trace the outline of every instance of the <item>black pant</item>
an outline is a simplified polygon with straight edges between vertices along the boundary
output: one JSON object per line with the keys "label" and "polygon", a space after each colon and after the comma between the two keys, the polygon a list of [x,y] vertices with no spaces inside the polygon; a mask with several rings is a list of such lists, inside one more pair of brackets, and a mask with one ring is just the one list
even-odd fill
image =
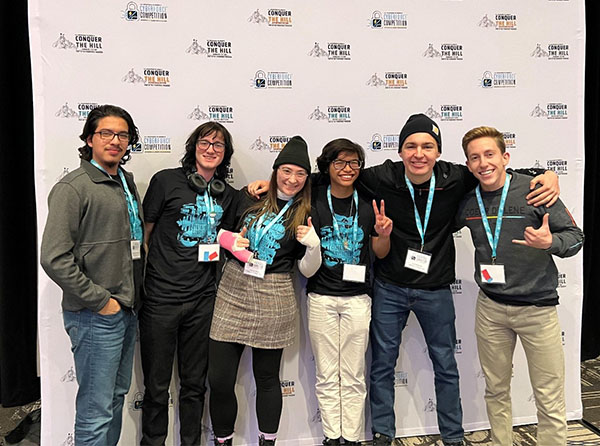
{"label": "black pant", "polygon": [[204,296],[192,302],[169,304],[146,302],[142,308],[139,316],[141,356],[145,390],[142,408],[142,445],[163,445],[167,436],[168,422],[168,398],[175,351],[177,351],[178,374],[180,383],[179,402],[180,437],[181,445],[199,445],[201,437],[201,423],[205,398],[208,355],[208,339],[214,304],[214,295]]}
{"label": "black pant", "polygon": [[[209,349],[210,361],[208,373],[210,388],[209,408],[215,437],[227,437],[233,433],[237,412],[237,401],[234,389],[240,360],[245,346],[241,344],[215,341],[211,339],[209,343]],[[283,349],[268,349],[252,348],[252,367],[257,390],[256,403],[256,408],[259,430],[264,433],[276,433],[278,429],[282,410],[282,398],[279,374]]]}

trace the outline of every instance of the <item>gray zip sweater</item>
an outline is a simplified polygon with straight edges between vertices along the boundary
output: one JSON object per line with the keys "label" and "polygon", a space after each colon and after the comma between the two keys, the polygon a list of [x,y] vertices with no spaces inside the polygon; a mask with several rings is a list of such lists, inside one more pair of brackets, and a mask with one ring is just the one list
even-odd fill
{"label": "gray zip sweater", "polygon": [[[512,305],[529,305],[546,306],[558,304],[558,295],[556,290],[558,283],[558,271],[551,256],[567,257],[575,255],[582,247],[584,238],[583,233],[576,225],[571,215],[560,200],[550,207],[535,207],[528,205],[525,198],[529,191],[530,178],[510,171],[512,177],[505,205],[504,216],[497,251],[497,264],[504,264],[506,284],[489,284],[481,281],[480,264],[491,264],[491,248],[482,222],[475,191],[469,192],[462,201],[457,216],[457,229],[464,226],[469,227],[475,248],[475,280],[486,295],[497,302]],[[524,240],[523,233],[526,227],[540,228],[544,213],[550,214],[549,225],[552,236],[552,245],[547,251],[512,243],[513,239]],[[494,235],[502,189],[491,192],[481,191],[482,198],[492,233]]]}
{"label": "gray zip sweater", "polygon": [[[62,308],[68,311],[77,311],[86,308],[96,312],[102,309],[112,296],[123,306],[133,308],[136,302],[133,263],[130,246],[131,234],[126,200],[121,183],[111,178],[83,159],[80,167],[67,175],[52,188],[48,198],[48,215],[41,246],[41,265],[48,275],[63,291]],[[138,193],[133,180],[133,175],[124,171],[129,189],[135,195],[141,219],[143,214]]]}

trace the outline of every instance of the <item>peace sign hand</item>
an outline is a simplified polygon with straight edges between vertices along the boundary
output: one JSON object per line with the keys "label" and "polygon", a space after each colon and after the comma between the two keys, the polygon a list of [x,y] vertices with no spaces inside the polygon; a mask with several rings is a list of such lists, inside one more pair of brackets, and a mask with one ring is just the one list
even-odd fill
{"label": "peace sign hand", "polygon": [[381,200],[380,205],[380,211],[378,208],[375,200],[373,200],[373,208],[375,216],[375,230],[379,236],[389,237],[392,231],[393,227],[393,222],[390,218],[385,215],[385,205],[384,200]]}

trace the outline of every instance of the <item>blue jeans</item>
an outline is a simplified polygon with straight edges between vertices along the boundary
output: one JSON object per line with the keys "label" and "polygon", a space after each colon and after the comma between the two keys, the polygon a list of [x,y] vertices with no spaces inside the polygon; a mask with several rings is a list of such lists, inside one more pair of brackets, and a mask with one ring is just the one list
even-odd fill
{"label": "blue jeans", "polygon": [[461,441],[465,435],[462,426],[462,411],[459,388],[459,377],[454,352],[456,340],[455,327],[455,312],[452,294],[448,286],[434,290],[425,290],[399,287],[376,279],[374,286],[374,296],[372,305],[371,336],[372,362],[370,376],[370,401],[373,432],[395,438],[394,389],[394,371],[398,356],[402,330],[406,324],[410,311],[414,312],[422,329],[434,369],[438,424],[442,440],[449,443]]}
{"label": "blue jeans", "polygon": [[101,315],[86,309],[77,312],[63,311],[63,317],[65,328],[70,338],[74,358],[77,381],[79,386],[76,399],[75,438],[75,445],[93,445],[104,446],[117,444],[120,436],[124,398],[130,387],[136,334],[137,316],[130,310],[124,309],[113,315]]}

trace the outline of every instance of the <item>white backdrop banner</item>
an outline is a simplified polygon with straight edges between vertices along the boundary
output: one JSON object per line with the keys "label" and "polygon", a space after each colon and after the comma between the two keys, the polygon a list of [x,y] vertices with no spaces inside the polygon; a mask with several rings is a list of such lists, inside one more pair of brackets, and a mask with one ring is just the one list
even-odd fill
{"label": "white backdrop banner", "polygon": [[[583,150],[584,9],[583,0],[461,0],[297,1],[285,0],[223,1],[153,0],[151,4],[124,0],[63,0],[56,2],[29,0],[30,30],[34,82],[36,182],[40,239],[47,213],[46,195],[58,178],[78,166],[79,134],[89,111],[98,104],[113,103],[130,111],[142,135],[127,168],[134,173],[142,195],[153,173],[179,164],[187,136],[201,123],[211,119],[223,123],[233,134],[235,151],[228,179],[238,188],[255,179],[267,177],[276,154],[291,136],[299,133],[307,140],[313,162],[327,141],[344,136],[365,147],[368,166],[398,158],[398,132],[410,114],[424,112],[440,124],[444,142],[443,159],[464,163],[460,140],[468,128],[489,124],[504,132],[513,167],[532,166],[554,170],[560,175],[562,198],[578,222],[582,224]],[[73,439],[74,401],[77,387],[70,345],[62,323],[59,288],[41,271],[39,278],[42,391],[42,443],[49,445],[70,445]],[[315,373],[311,349],[307,340],[304,291],[299,283],[298,297],[302,310],[296,343],[285,350],[281,376],[284,404],[278,443],[317,444],[322,436],[318,406],[314,392]],[[460,371],[465,430],[488,427],[483,397],[484,381],[477,357],[474,334],[474,304],[477,289],[473,277],[472,246],[468,232],[457,233],[457,281],[452,285],[457,311],[457,358]],[[421,330],[412,316],[404,333],[396,374],[396,423],[399,436],[437,432],[432,370]],[[560,314],[566,358],[567,407],[569,420],[582,417],[579,376],[580,317],[582,298],[582,257],[556,261],[559,269]],[[257,442],[254,391],[248,356],[241,364],[237,388],[239,411],[236,427],[236,444]],[[515,424],[536,422],[535,407],[523,351],[518,346],[514,361],[513,412]],[[134,381],[127,397],[121,445],[138,444],[144,381],[138,356],[134,370]],[[178,444],[177,383],[174,379],[168,444]],[[209,416],[205,410],[205,441],[211,440]],[[363,438],[371,438],[367,413]]]}

